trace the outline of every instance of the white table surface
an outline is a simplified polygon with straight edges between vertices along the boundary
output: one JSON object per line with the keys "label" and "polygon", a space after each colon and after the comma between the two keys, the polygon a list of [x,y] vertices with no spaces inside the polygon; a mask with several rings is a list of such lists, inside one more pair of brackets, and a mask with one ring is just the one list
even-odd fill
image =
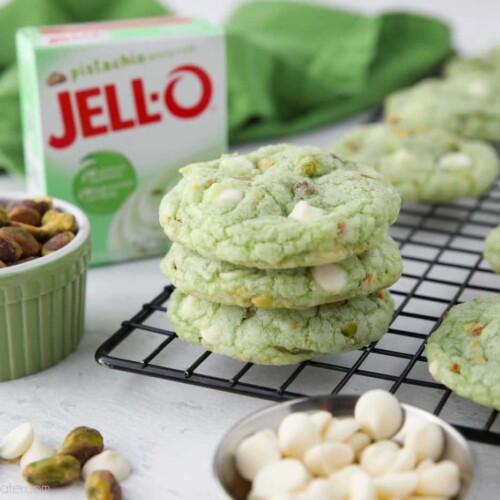
{"label": "white table surface", "polygon": [[[212,457],[219,439],[236,420],[270,403],[261,400],[105,369],[95,364],[94,353],[97,347],[144,303],[157,294],[166,281],[158,271],[159,258],[91,269],[88,278],[85,337],[78,351],[56,366],[44,372],[22,379],[0,384],[0,436],[19,423],[29,420],[35,424],[37,437],[57,445],[68,430],[79,425],[93,426],[102,431],[108,447],[124,452],[132,464],[134,474],[122,484],[125,498],[130,500],[209,499],[217,497],[211,470]],[[349,0],[335,3],[361,7],[374,11],[380,8],[399,7],[431,12],[447,18],[454,24],[457,45],[461,50],[472,52],[484,49],[500,39],[497,22],[500,12],[500,3],[489,1],[462,2],[438,0],[432,2],[367,0]],[[22,480],[18,466],[1,463],[0,468],[0,498],[25,499],[34,498],[71,499],[84,497],[81,484],[56,491],[32,493]],[[500,449],[472,443],[477,462],[479,488],[473,499],[490,500],[498,498]],[[171,0],[169,4],[186,14],[203,16],[217,23],[237,1]],[[347,127],[353,126],[357,119],[347,124],[330,127],[287,139],[291,142],[326,146]],[[22,182],[0,175],[0,192],[23,191]],[[238,150],[244,151],[255,147],[251,145]]]}

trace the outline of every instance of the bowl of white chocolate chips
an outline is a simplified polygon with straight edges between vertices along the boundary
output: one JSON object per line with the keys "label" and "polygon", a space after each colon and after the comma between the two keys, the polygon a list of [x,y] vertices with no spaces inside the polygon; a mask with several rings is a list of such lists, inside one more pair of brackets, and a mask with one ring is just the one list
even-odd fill
{"label": "bowl of white chocolate chips", "polygon": [[225,436],[217,449],[214,461],[214,472],[223,498],[261,500],[458,500],[472,497],[473,461],[469,445],[463,436],[449,424],[428,412],[410,405],[401,404],[393,394],[377,388],[358,396],[316,396],[276,404],[259,411],[237,423]]}

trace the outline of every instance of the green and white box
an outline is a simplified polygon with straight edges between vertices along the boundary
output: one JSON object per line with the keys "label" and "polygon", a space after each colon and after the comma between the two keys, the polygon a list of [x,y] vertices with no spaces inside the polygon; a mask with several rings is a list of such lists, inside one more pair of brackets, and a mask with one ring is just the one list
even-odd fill
{"label": "green and white box", "polygon": [[97,264],[164,253],[169,243],[158,224],[158,207],[162,197],[178,180],[178,169],[188,163],[215,158],[227,149],[227,103],[224,37],[221,29],[198,19],[164,17],[137,20],[19,29],[17,43],[24,136],[24,147],[29,189],[31,193],[55,196],[76,204],[86,212],[92,224],[93,254],[92,263]]}

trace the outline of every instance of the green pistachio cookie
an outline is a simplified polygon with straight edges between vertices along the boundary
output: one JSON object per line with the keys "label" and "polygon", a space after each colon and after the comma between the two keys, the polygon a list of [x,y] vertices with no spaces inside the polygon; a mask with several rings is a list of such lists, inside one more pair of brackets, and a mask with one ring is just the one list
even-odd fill
{"label": "green pistachio cookie", "polygon": [[389,123],[405,130],[418,131],[429,128],[438,128],[445,129],[465,137],[478,139],[493,140],[500,140],[500,85],[493,78],[486,75],[470,74],[459,78],[445,79],[431,79],[425,80],[412,87],[399,91],[390,95],[385,102],[385,118]]}
{"label": "green pistachio cookie", "polygon": [[168,316],[179,338],[194,344],[199,344],[207,349],[239,360],[261,364],[279,365],[295,363],[334,352],[350,351],[380,339],[386,332],[393,314],[394,305],[388,291],[379,291],[371,295],[346,301],[298,310],[250,308],[222,305],[186,295],[177,289],[172,295],[168,308]]}
{"label": "green pistachio cookie", "polygon": [[399,192],[404,200],[450,201],[466,197],[475,197],[483,193],[496,179],[499,169],[499,161],[494,148],[486,142],[465,140],[454,134],[441,130],[429,130],[418,133],[412,133],[384,124],[373,124],[357,128],[333,146],[332,151],[343,158],[357,162],[368,164],[385,177]]}
{"label": "green pistachio cookie", "polygon": [[441,325],[429,338],[426,348],[426,353],[429,364],[429,371],[434,378],[458,394],[478,403],[500,410],[500,295],[479,297],[469,302],[453,307]]}
{"label": "green pistachio cookie", "polygon": [[226,155],[215,161],[190,165],[182,169],[183,180],[163,198],[160,208],[160,222],[171,239],[209,258],[231,262],[240,265],[262,268],[286,268],[310,266],[340,261],[380,244],[399,212],[400,196],[380,175],[366,167],[360,168],[318,148],[277,145],[265,147],[245,156]]}
{"label": "green pistachio cookie", "polygon": [[174,244],[162,262],[161,266],[162,270],[175,286],[184,292],[199,298],[228,305],[251,306],[273,308],[290,308],[309,307],[370,294],[380,289],[389,287],[402,276],[402,261],[398,246],[391,238],[387,237],[379,246],[368,250],[359,256],[352,256],[341,262],[293,269],[267,270],[240,266],[225,262],[211,260],[178,244]]}
{"label": "green pistachio cookie", "polygon": [[484,257],[489,264],[495,272],[500,273],[500,225],[494,229],[490,231],[485,240],[485,244]]}
{"label": "green pistachio cookie", "polygon": [[492,76],[498,81],[500,81],[500,46],[496,46],[483,55],[468,57],[458,56],[451,59],[446,65],[444,69],[445,76],[453,78],[471,74]]}

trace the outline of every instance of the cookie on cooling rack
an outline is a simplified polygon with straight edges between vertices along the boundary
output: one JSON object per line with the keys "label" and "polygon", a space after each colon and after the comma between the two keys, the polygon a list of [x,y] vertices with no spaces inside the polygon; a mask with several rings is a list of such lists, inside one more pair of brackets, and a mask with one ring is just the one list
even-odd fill
{"label": "cookie on cooling rack", "polygon": [[399,192],[404,200],[450,201],[466,197],[476,197],[483,193],[495,180],[499,171],[499,161],[494,148],[485,142],[465,140],[454,134],[441,130],[429,130],[416,133],[412,133],[384,124],[372,124],[359,127],[333,145],[332,151],[345,159],[370,165],[387,179]]}
{"label": "cookie on cooling rack", "polygon": [[240,266],[225,262],[208,259],[195,252],[175,243],[163,260],[161,266],[163,272],[173,284],[184,292],[203,299],[228,305],[249,306],[272,308],[290,308],[309,307],[370,294],[382,288],[387,288],[400,278],[403,268],[402,261],[398,246],[388,235],[379,246],[368,250],[359,256],[352,256],[340,262],[316,266],[291,269],[267,270]]}
{"label": "cookie on cooling rack", "polygon": [[340,261],[380,244],[398,215],[400,204],[400,195],[375,172],[341,160],[330,153],[317,148],[286,145],[267,146],[245,156],[226,155],[215,161],[190,165],[182,169],[183,178],[176,187],[165,196],[160,207],[160,221],[167,235],[173,240],[209,258],[226,261],[245,266],[263,268],[286,268],[312,266]]}
{"label": "cookie on cooling rack", "polygon": [[258,364],[277,365],[292,364],[334,352],[350,351],[380,339],[386,332],[394,312],[394,304],[388,291],[379,291],[371,295],[346,301],[298,310],[284,309],[245,308],[218,304],[186,295],[178,289],[171,296],[167,314],[179,338],[190,343],[201,345],[207,349],[239,360]]}
{"label": "cookie on cooling rack", "polygon": [[393,93],[386,99],[384,111],[386,120],[391,124],[408,131],[419,131],[429,128],[438,128],[447,130],[469,138],[491,140],[495,141],[500,140],[500,84],[488,75],[480,75],[470,74],[459,78],[445,79],[428,79],[409,88]]}
{"label": "cookie on cooling rack", "polygon": [[486,406],[500,410],[500,341],[499,337],[500,327],[500,295],[480,297],[466,303],[453,307],[441,325],[429,338],[426,349],[430,372],[433,377],[459,395]]}
{"label": "cookie on cooling rack", "polygon": [[484,257],[489,264],[495,272],[500,273],[500,225],[494,229],[490,231],[485,240],[485,244]]}

